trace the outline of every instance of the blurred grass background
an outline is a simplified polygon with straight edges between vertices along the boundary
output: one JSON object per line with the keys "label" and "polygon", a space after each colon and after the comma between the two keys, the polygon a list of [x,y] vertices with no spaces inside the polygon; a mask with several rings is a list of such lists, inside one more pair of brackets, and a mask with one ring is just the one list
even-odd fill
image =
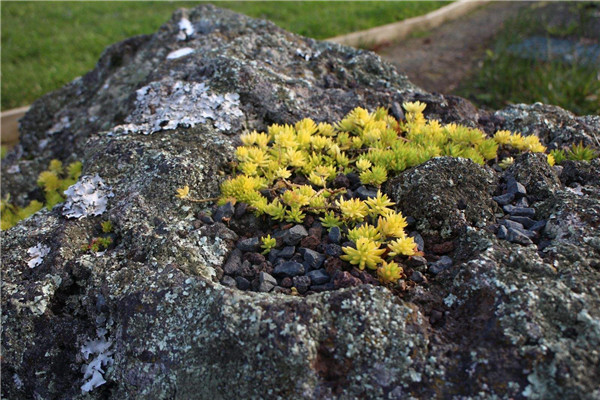
{"label": "blurred grass background", "polygon": [[[200,2],[182,1],[156,2],[145,1],[127,2],[12,2],[1,2],[1,109],[5,110],[29,104],[42,95],[56,89],[92,69],[106,46],[135,35],[153,33],[170,18],[173,11],[180,7],[191,8]],[[296,2],[241,2],[227,1],[213,3],[219,7],[227,8],[254,17],[268,19],[285,29],[306,36],[322,39],[369,28],[425,14],[451,2],[445,1],[418,1],[396,2],[385,1],[355,2],[340,1]]]}

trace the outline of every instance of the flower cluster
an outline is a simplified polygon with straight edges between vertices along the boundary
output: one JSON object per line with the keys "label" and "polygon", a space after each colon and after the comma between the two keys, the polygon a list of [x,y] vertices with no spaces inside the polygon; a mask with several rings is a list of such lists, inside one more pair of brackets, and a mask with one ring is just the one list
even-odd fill
{"label": "flower cluster", "polygon": [[[381,107],[372,113],[362,108],[356,108],[336,124],[317,123],[310,119],[304,119],[293,125],[271,125],[266,132],[251,131],[240,136],[242,145],[235,152],[238,174],[222,183],[219,204],[245,202],[259,215],[265,214],[277,221],[302,223],[308,214],[318,218],[325,228],[339,227],[353,246],[344,246],[341,258],[360,268],[375,270],[381,283],[394,283],[403,275],[402,261],[418,253],[417,244],[403,231],[407,224],[402,214],[393,209],[394,203],[378,190],[377,196],[364,200],[351,196],[343,185],[335,184],[336,177],[355,175],[363,185],[379,189],[390,176],[438,156],[465,157],[482,164],[493,161],[508,165],[511,159],[498,160],[498,150],[502,148],[513,155],[517,152],[545,152],[545,148],[535,135],[525,136],[507,131],[499,131],[489,139],[481,130],[451,123],[444,125],[435,120],[426,120],[423,114],[426,105],[420,102],[402,104],[407,113],[405,121],[397,121]],[[266,252],[275,245],[270,238],[263,239],[263,248]],[[178,190],[178,197],[185,198],[190,189],[186,187]]]}

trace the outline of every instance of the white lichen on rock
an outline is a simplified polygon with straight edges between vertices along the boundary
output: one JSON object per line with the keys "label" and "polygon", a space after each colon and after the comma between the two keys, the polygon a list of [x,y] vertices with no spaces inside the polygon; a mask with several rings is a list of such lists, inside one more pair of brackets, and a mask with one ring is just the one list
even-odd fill
{"label": "white lichen on rock", "polygon": [[177,40],[182,41],[192,37],[194,35],[195,31],[195,30],[189,19],[185,18],[183,18],[178,22],[179,31],[177,35]]}
{"label": "white lichen on rock", "polygon": [[114,362],[112,356],[113,352],[110,348],[113,342],[105,339],[105,332],[99,332],[98,339],[93,340],[89,340],[82,346],[81,351],[85,360],[90,359],[90,356],[94,356],[88,363],[82,366],[82,371],[84,374],[84,380],[87,380],[81,387],[82,393],[86,393],[107,382],[102,375],[105,373],[104,367]]}
{"label": "white lichen on rock", "polygon": [[136,108],[126,119],[127,124],[115,127],[114,132],[138,133],[149,134],[165,130],[172,130],[178,127],[192,127],[198,124],[203,124],[211,120],[217,129],[223,131],[228,131],[232,128],[232,124],[243,115],[239,107],[239,94],[235,93],[217,94],[211,92],[205,83],[178,81],[167,79],[160,81],[156,81],[136,91]]}
{"label": "white lichen on rock", "polygon": [[67,197],[66,201],[64,205],[62,214],[68,218],[76,218],[80,219],[84,217],[101,215],[106,209],[109,197],[115,196],[110,187],[106,185],[102,179],[97,174],[94,176],[84,176],[76,183],[68,188],[64,193]]}
{"label": "white lichen on rock", "polygon": [[29,248],[28,253],[32,258],[28,263],[29,268],[34,268],[42,263],[43,259],[50,251],[50,247],[47,246],[40,243],[36,244],[38,245]]}
{"label": "white lichen on rock", "polygon": [[167,59],[177,59],[188,55],[194,53],[194,49],[189,47],[185,47],[171,52],[167,55]]}

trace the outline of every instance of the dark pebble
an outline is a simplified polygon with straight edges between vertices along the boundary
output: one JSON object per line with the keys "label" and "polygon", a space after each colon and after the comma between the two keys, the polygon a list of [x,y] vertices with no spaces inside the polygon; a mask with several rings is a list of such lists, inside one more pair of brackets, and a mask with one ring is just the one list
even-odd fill
{"label": "dark pebble", "polygon": [[549,240],[541,240],[538,245],[538,249],[541,250],[543,250],[550,245],[551,245],[552,242]]}
{"label": "dark pebble", "polygon": [[334,188],[345,188],[350,187],[351,183],[347,176],[343,174],[338,174],[334,180],[333,183]]}
{"label": "dark pebble", "polygon": [[275,278],[269,274],[262,271],[259,275],[259,285],[258,290],[261,292],[268,292],[272,290],[277,284],[277,282]]}
{"label": "dark pebble", "polygon": [[274,267],[273,274],[278,277],[293,277],[299,275],[305,274],[305,268],[302,264],[295,261],[288,261],[280,264]]}
{"label": "dark pebble", "polygon": [[453,265],[453,261],[450,257],[446,256],[442,256],[439,260],[430,264],[428,269],[430,273],[436,275],[445,270],[449,268]]}
{"label": "dark pebble", "polygon": [[494,196],[493,199],[495,202],[502,206],[507,205],[511,203],[515,197],[513,193],[505,193],[505,194],[498,196]]}
{"label": "dark pebble", "polygon": [[500,225],[498,229],[497,236],[500,239],[506,239],[508,233],[508,229],[504,225]]}
{"label": "dark pebble", "polygon": [[277,293],[282,294],[291,295],[291,291],[289,288],[285,288],[278,286],[277,286],[273,288],[272,293]]}
{"label": "dark pebble", "polygon": [[520,198],[526,195],[527,193],[525,186],[513,179],[511,179],[507,184],[507,192],[513,194],[516,198]]}
{"label": "dark pebble", "polygon": [[213,215],[213,219],[217,222],[221,222],[224,218],[228,219],[232,217],[235,211],[233,204],[230,202],[218,207],[216,211]]}
{"label": "dark pebble", "polygon": [[390,112],[398,121],[403,121],[405,117],[404,113],[402,109],[402,108],[398,102],[393,102],[391,107]]}
{"label": "dark pebble", "polygon": [[255,252],[259,250],[260,246],[260,241],[258,237],[252,237],[254,238],[243,239],[239,240],[236,245],[236,247],[242,251],[247,252]]}
{"label": "dark pebble", "polygon": [[288,277],[284,277],[281,281],[281,286],[286,288],[290,288],[294,285],[293,284],[292,278]]}
{"label": "dark pebble", "polygon": [[246,212],[247,210],[248,204],[243,202],[241,202],[236,205],[234,215],[236,219],[238,219],[242,217]]}
{"label": "dark pebble", "polygon": [[350,183],[350,185],[354,186],[355,185],[360,184],[360,178],[358,174],[352,172],[347,174],[346,175]]}
{"label": "dark pebble", "polygon": [[520,223],[525,229],[531,228],[535,223],[536,225],[536,221],[528,217],[518,216],[509,216],[510,220]]}
{"label": "dark pebble", "polygon": [[413,281],[417,283],[420,283],[424,281],[424,277],[422,273],[418,271],[414,270],[409,278]]}
{"label": "dark pebble", "polygon": [[269,257],[268,260],[273,264],[275,264],[276,260],[278,259],[279,251],[278,249],[271,249],[269,253]]}
{"label": "dark pebble", "polygon": [[304,294],[309,288],[311,284],[311,278],[308,276],[294,276],[292,280],[293,280],[293,286],[297,289],[300,294]]}
{"label": "dark pebble", "polygon": [[343,266],[343,261],[337,257],[331,257],[327,258],[324,264],[326,270],[329,275],[332,276],[338,271],[342,271],[341,270]]}
{"label": "dark pebble", "polygon": [[323,284],[317,285],[311,285],[310,289],[315,292],[320,292],[334,290],[335,288],[335,284],[332,282],[328,282]]}
{"label": "dark pebble", "polygon": [[225,286],[232,288],[236,288],[237,287],[236,280],[233,278],[227,275],[224,275],[221,281],[221,283]]}
{"label": "dark pebble", "polygon": [[427,264],[427,260],[424,257],[420,256],[412,256],[406,261],[406,265],[409,267],[413,268],[422,266]]}
{"label": "dark pebble", "polygon": [[287,230],[283,237],[284,243],[288,245],[295,245],[299,243],[304,237],[308,236],[308,233],[305,227],[301,225],[296,225],[291,228]]}
{"label": "dark pebble", "polygon": [[421,235],[416,231],[411,231],[413,232],[410,232],[409,236],[412,237],[417,245],[417,247],[419,251],[423,251],[424,249],[424,241]]}
{"label": "dark pebble", "polygon": [[432,310],[431,313],[430,318],[429,320],[431,324],[434,324],[441,320],[443,316],[443,313],[440,311],[436,310]]}
{"label": "dark pebble", "polygon": [[319,285],[324,283],[329,282],[330,278],[329,273],[328,275],[324,269],[317,269],[311,271],[307,273],[307,276],[310,277],[311,281],[314,285]]}
{"label": "dark pebble", "polygon": [[533,217],[535,214],[535,210],[532,208],[522,207],[518,207],[510,205],[506,205],[502,208],[505,212],[514,216],[520,216]]}
{"label": "dark pebble", "polygon": [[214,224],[214,221],[212,217],[208,215],[204,214],[201,214],[200,217],[200,221],[205,224],[207,225],[211,225]]}
{"label": "dark pebble", "polygon": [[243,290],[248,290],[250,287],[250,283],[246,278],[239,276],[235,278],[235,279],[237,286],[238,289]]}
{"label": "dark pebble", "polygon": [[356,196],[361,200],[366,200],[370,198],[373,198],[377,196],[377,190],[373,189],[370,189],[364,186],[360,186],[355,192],[355,196]]}
{"label": "dark pebble", "polygon": [[289,259],[294,255],[295,251],[295,247],[293,246],[286,246],[278,252],[278,258]]}
{"label": "dark pebble", "polygon": [[327,256],[338,257],[343,254],[342,248],[340,245],[334,244],[327,244],[325,247],[325,253]]}
{"label": "dark pebble", "polygon": [[316,236],[310,235],[312,236],[307,236],[303,238],[300,242],[300,245],[305,248],[309,248],[315,250],[321,244],[321,240]]}
{"label": "dark pebble", "polygon": [[522,197],[517,201],[513,204],[517,207],[521,207],[524,208],[529,207],[529,203],[526,197]]}
{"label": "dark pebble", "polygon": [[342,237],[341,231],[339,227],[335,226],[329,230],[328,237],[329,241],[333,243],[337,244],[341,241]]}
{"label": "dark pebble", "polygon": [[538,232],[542,230],[545,226],[546,224],[546,220],[541,220],[539,221],[535,221],[535,223],[531,226],[528,228],[532,231]]}
{"label": "dark pebble", "polygon": [[242,263],[242,251],[236,247],[231,253],[229,257],[223,267],[224,273],[230,275],[236,275],[241,273]]}
{"label": "dark pebble", "polygon": [[309,230],[308,228],[308,232],[309,236],[314,236],[318,238],[322,237],[323,229],[321,226],[314,226],[314,223]]}
{"label": "dark pebble", "polygon": [[258,267],[253,265],[248,261],[247,260],[242,263],[241,273],[240,274],[246,278],[250,280],[254,279],[256,276],[258,272]]}
{"label": "dark pebble", "polygon": [[334,277],[334,288],[344,288],[356,286],[361,285],[362,281],[358,278],[353,276],[347,271],[338,271]]}
{"label": "dark pebble", "polygon": [[448,253],[454,250],[454,242],[452,241],[445,241],[447,242],[440,243],[432,246],[432,251],[437,254],[443,254]]}
{"label": "dark pebble", "polygon": [[520,223],[516,221],[515,221],[511,218],[512,219],[498,221],[508,229],[509,228],[520,230],[524,230],[524,226]]}
{"label": "dark pebble", "polygon": [[376,285],[380,282],[369,273],[365,270],[361,270],[356,267],[352,269],[351,274],[356,277],[358,278],[364,283]]}
{"label": "dark pebble", "polygon": [[317,269],[321,267],[326,258],[326,256],[313,250],[309,249],[303,249],[303,255],[304,261],[308,262],[309,268],[310,269]]}
{"label": "dark pebble", "polygon": [[266,261],[265,256],[259,253],[245,253],[243,257],[244,260],[248,260],[251,264],[255,264],[259,265],[265,262]]}
{"label": "dark pebble", "polygon": [[510,241],[510,242],[524,245],[528,245],[533,243],[531,239],[523,232],[519,230],[511,228],[509,228],[507,233],[506,240]]}
{"label": "dark pebble", "polygon": [[410,216],[406,216],[405,219],[406,219],[407,227],[415,226],[413,225],[416,223],[416,219],[414,217]]}

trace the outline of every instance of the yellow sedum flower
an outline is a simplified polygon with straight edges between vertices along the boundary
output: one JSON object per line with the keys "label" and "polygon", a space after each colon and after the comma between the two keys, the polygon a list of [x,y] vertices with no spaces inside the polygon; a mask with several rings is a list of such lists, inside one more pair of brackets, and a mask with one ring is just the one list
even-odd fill
{"label": "yellow sedum flower", "polygon": [[347,261],[351,264],[356,265],[362,270],[366,267],[370,269],[376,269],[378,264],[383,262],[381,255],[387,250],[379,248],[378,244],[366,238],[359,238],[356,243],[356,249],[349,247],[343,247],[342,249],[345,255],[340,256],[341,259]]}
{"label": "yellow sedum flower", "polygon": [[339,207],[343,217],[346,219],[353,221],[362,221],[368,214],[368,208],[365,203],[358,199],[353,199],[347,200],[341,199],[336,202],[336,205]]}
{"label": "yellow sedum flower", "polygon": [[495,133],[493,139],[500,145],[505,145],[510,144],[511,140],[511,132],[507,130],[500,130]]}
{"label": "yellow sedum flower", "polygon": [[189,195],[190,189],[188,185],[186,185],[186,186],[182,188],[178,188],[177,191],[176,197],[183,199],[187,198]]}
{"label": "yellow sedum flower", "polygon": [[398,255],[411,256],[415,255],[418,251],[417,246],[412,237],[404,236],[389,243],[387,247],[391,250],[388,256],[394,257]]}
{"label": "yellow sedum flower", "polygon": [[384,261],[382,265],[377,269],[377,275],[381,283],[387,284],[388,283],[395,283],[402,277],[403,273],[403,268],[396,263],[392,261],[388,263]]}
{"label": "yellow sedum flower", "polygon": [[380,232],[377,229],[377,228],[369,224],[365,224],[355,228],[348,231],[348,235],[347,236],[349,240],[356,243],[358,239],[362,238],[366,238],[377,243],[381,238]]}
{"label": "yellow sedum flower", "polygon": [[547,157],[547,161],[550,166],[554,166],[555,164],[555,159],[553,155],[552,154],[548,154]]}
{"label": "yellow sedum flower", "polygon": [[384,216],[389,214],[393,212],[393,209],[387,208],[396,204],[390,200],[386,194],[382,194],[379,189],[375,198],[370,198],[365,201],[369,208],[369,215],[379,215]]}
{"label": "yellow sedum flower", "polygon": [[406,220],[401,213],[397,212],[392,212],[383,217],[379,216],[377,228],[381,234],[385,237],[390,238],[392,237],[401,238],[405,237],[404,229],[407,225]]}

